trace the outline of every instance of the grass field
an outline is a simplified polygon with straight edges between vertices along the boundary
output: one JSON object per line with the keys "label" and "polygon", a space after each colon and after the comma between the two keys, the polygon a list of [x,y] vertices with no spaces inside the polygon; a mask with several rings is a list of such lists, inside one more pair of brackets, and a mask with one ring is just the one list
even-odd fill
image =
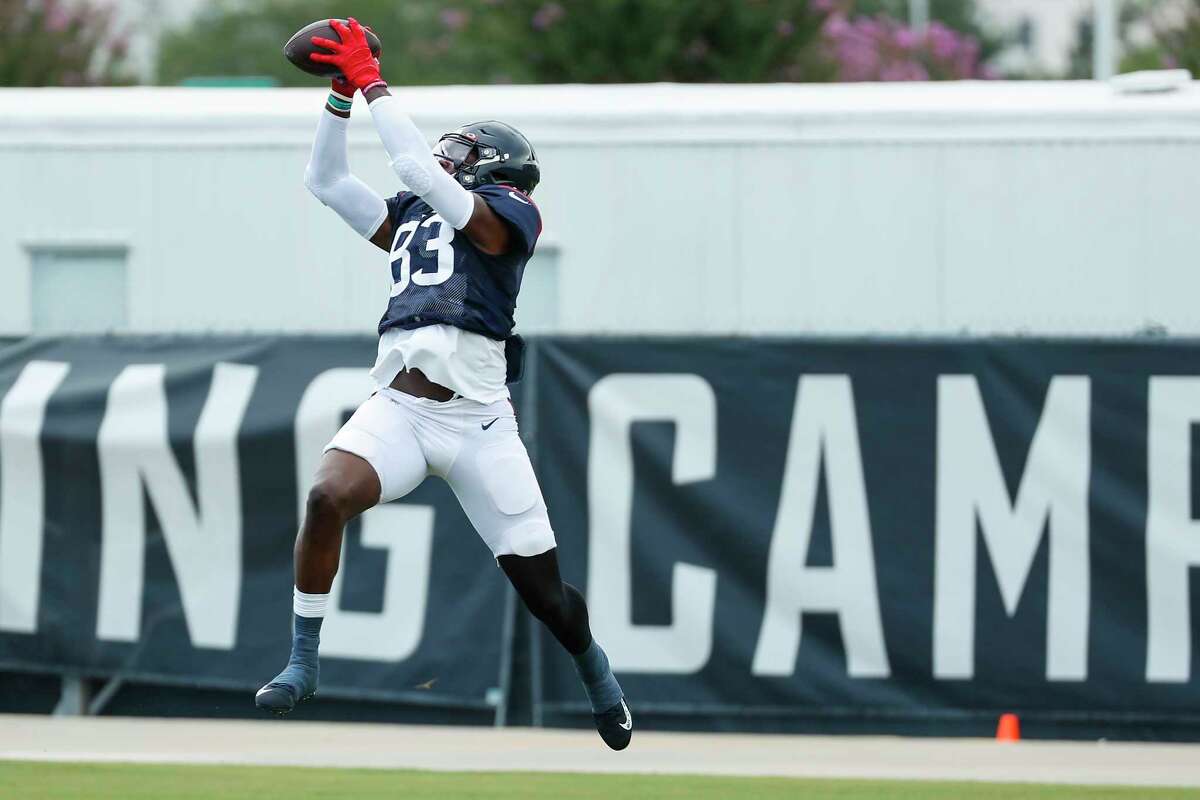
{"label": "grass field", "polygon": [[598,775],[531,773],[445,773],[412,771],[69,763],[0,761],[0,797],[27,800],[184,800],[218,798],[302,800],[308,798],[404,798],[408,800],[509,800],[580,800],[625,798],[709,800],[732,798],[760,800],[807,798],[916,800],[1018,798],[1025,800],[1080,798],[1146,799],[1196,798],[1196,790],[934,782],[910,782],[631,775]]}

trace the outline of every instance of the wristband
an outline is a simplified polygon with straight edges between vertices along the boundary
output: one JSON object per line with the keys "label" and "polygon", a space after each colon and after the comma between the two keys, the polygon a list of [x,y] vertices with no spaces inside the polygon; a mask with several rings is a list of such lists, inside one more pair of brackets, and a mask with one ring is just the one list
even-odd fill
{"label": "wristband", "polygon": [[366,92],[377,87],[387,88],[388,84],[383,79],[379,79],[372,82],[360,90],[365,97]]}
{"label": "wristband", "polygon": [[326,104],[335,110],[347,113],[351,111],[353,102],[352,99],[344,96],[335,91],[331,91]]}

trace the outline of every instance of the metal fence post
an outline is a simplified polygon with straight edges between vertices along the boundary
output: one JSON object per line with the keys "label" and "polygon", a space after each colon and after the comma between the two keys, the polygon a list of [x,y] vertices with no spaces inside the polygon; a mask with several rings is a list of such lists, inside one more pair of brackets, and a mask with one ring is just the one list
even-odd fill
{"label": "metal fence post", "polygon": [[1109,80],[1116,74],[1117,66],[1118,12],[1116,0],[1094,0],[1093,47],[1093,79],[1101,81]]}
{"label": "metal fence post", "polygon": [[[536,472],[538,464],[538,413],[537,390],[539,374],[540,341],[535,338],[527,344],[525,374],[522,387],[521,434]],[[531,624],[529,634],[529,658],[531,706],[531,723],[533,727],[543,727],[543,697],[541,651],[542,627],[537,624]]]}
{"label": "metal fence post", "polygon": [[505,604],[499,680],[500,697],[495,714],[494,727],[505,727],[507,723],[512,684],[514,642],[517,610],[516,593],[511,585],[506,585],[505,590]]}

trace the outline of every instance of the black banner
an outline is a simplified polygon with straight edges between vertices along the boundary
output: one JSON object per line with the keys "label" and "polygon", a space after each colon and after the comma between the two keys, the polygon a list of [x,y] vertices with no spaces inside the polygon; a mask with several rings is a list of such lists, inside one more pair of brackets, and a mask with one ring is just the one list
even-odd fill
{"label": "black banner", "polygon": [[[595,635],[606,647],[628,694],[645,713],[914,719],[1018,711],[1059,719],[1200,722],[1200,696],[1191,655],[1197,603],[1190,566],[1200,563],[1200,523],[1196,522],[1196,424],[1200,422],[1200,374],[1195,343],[895,342],[655,340],[543,340],[537,367],[537,465],[555,522],[566,579],[586,587]],[[586,711],[568,663],[546,637],[541,644],[543,711]]]}
{"label": "black banner", "polygon": [[[1198,604],[1191,566],[1200,563],[1195,468],[1200,411],[1200,344],[1188,342],[861,342],[646,339],[543,339],[531,342],[527,379],[517,387],[517,409],[557,531],[564,577],[587,591],[593,626],[638,713],[714,717],[812,716],[843,719],[939,719],[1013,711],[1064,719],[1196,724],[1200,716],[1192,643]],[[371,338],[126,338],[28,340],[0,347],[0,668],[71,672],[251,690],[282,667],[290,640],[291,546],[309,481],[322,448],[342,421],[370,392]],[[532,662],[509,659],[513,618],[502,576],[443,483],[431,481],[352,525],[323,646],[322,693],[483,709],[504,701],[508,664],[531,667],[536,716],[587,712],[575,672],[552,638],[541,636]]]}
{"label": "black banner", "polygon": [[[55,670],[220,688],[257,688],[285,665],[291,637],[292,545],[308,487],[323,447],[347,416],[374,390],[364,367],[373,361],[375,345],[369,337],[258,339],[111,338],[22,342],[0,352],[0,668]],[[505,627],[505,583],[445,483],[430,480],[405,499],[373,510],[349,527],[331,615],[323,630],[321,691],[323,696],[372,697],[468,708],[496,705]]]}

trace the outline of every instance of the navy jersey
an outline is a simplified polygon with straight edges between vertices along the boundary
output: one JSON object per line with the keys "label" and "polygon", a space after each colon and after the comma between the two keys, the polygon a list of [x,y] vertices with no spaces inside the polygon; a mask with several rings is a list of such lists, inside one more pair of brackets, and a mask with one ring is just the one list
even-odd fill
{"label": "navy jersey", "polygon": [[394,235],[390,255],[393,284],[387,310],[379,324],[379,334],[393,327],[411,329],[433,324],[447,324],[501,341],[512,335],[515,306],[525,266],[532,254],[541,231],[540,213],[530,198],[518,190],[502,185],[483,185],[471,193],[481,195],[495,213],[509,225],[513,237],[509,253],[493,257],[476,248],[462,232],[455,230],[418,196],[405,191],[386,201]]}

